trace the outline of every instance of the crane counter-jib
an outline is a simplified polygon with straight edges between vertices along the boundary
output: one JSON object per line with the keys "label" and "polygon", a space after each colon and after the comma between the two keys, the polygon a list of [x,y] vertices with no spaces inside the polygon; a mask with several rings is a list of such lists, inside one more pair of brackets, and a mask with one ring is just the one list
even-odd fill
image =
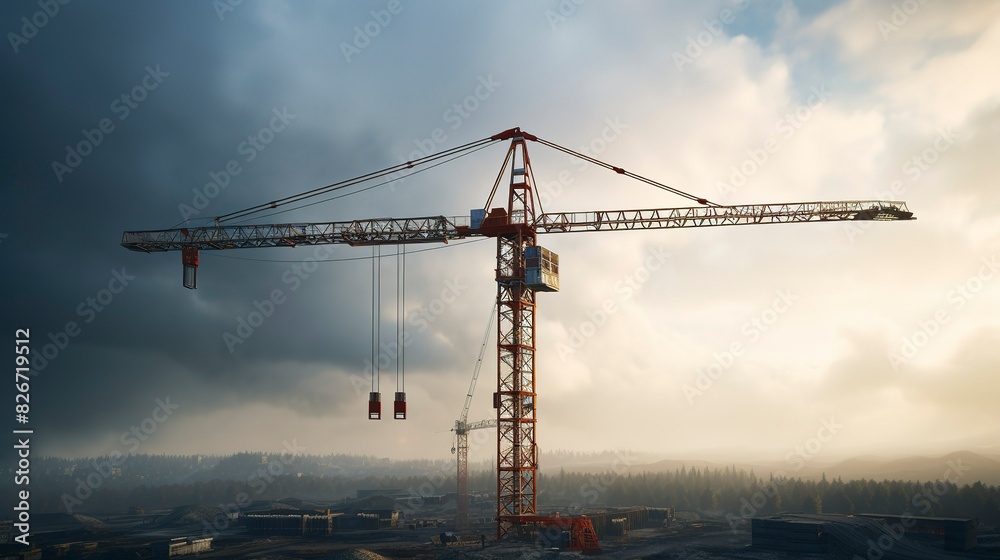
{"label": "crane counter-jib", "polygon": [[271,247],[292,247],[301,245],[340,244],[359,245],[445,242],[469,236],[469,216],[448,217],[440,216],[411,218],[381,218],[340,222],[228,225],[141,231],[128,231],[123,234],[121,245],[130,250],[142,252],[161,252],[187,249],[212,250]]}

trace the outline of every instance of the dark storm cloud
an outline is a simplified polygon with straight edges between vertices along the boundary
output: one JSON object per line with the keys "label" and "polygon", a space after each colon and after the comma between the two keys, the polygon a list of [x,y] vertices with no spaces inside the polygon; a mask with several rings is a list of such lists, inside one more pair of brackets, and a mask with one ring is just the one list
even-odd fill
{"label": "dark storm cloud", "polygon": [[[311,5],[246,4],[220,18],[208,4],[73,3],[63,7],[28,42],[3,52],[4,97],[9,108],[2,166],[9,197],[3,209],[1,252],[17,272],[6,280],[4,331],[30,326],[40,358],[41,371],[32,382],[37,404],[32,418],[50,449],[121,429],[140,419],[154,398],[170,394],[186,404],[185,412],[264,401],[308,411],[357,399],[349,375],[363,375],[369,346],[369,294],[370,287],[367,265],[351,262],[326,265],[293,286],[286,275],[294,263],[253,262],[203,257],[202,288],[196,294],[180,288],[179,255],[140,255],[117,246],[123,230],[169,227],[191,216],[195,224],[220,213],[396,163],[378,130],[352,130],[352,97],[362,75],[386,92],[393,79],[378,78],[379,45],[375,43],[348,65],[337,46],[370,18],[367,9]],[[277,288],[288,296],[251,339],[227,347],[222,333],[233,332]],[[335,389],[326,394],[301,396],[301,382],[335,370]],[[23,2],[0,6],[9,29],[39,9],[37,3]],[[446,341],[430,339],[410,350],[415,363],[433,364]],[[241,257],[290,260],[312,257],[312,249],[276,254],[250,253]],[[273,142],[259,149],[246,138],[276,124]],[[359,216],[349,201],[331,213]],[[230,161],[237,162],[240,172],[219,180]],[[224,190],[205,189],[211,180],[229,183]],[[370,207],[360,216],[389,214],[389,210]],[[280,25],[302,26],[302,34],[290,33]],[[339,248],[332,257],[358,256]],[[457,9],[450,17],[469,17]]]}

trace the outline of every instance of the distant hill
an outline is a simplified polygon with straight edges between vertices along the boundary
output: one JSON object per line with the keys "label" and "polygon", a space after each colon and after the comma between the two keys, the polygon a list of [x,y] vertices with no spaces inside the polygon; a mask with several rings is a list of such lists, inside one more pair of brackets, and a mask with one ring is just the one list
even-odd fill
{"label": "distant hill", "polygon": [[[613,462],[562,465],[558,467],[568,472],[574,472],[586,474],[597,474],[611,471],[621,475],[627,474],[672,472],[685,468],[689,470],[695,468],[701,470],[706,468],[713,469],[717,468],[722,469],[726,466],[703,460],[677,460],[671,459],[661,460],[649,463],[638,461],[628,461],[620,459]],[[554,468],[543,464],[544,472],[551,472]],[[751,469],[751,465],[738,465],[737,468]]]}
{"label": "distant hill", "polygon": [[1000,485],[1000,461],[983,455],[967,451],[961,451],[938,457],[924,457],[918,456],[892,460],[862,459],[851,459],[827,468],[825,472],[828,478],[841,476],[844,480],[862,478],[875,479],[932,481],[947,479],[960,485],[969,484],[979,481],[991,485]]}
{"label": "distant hill", "polygon": [[1000,446],[990,446],[977,449],[973,452],[986,457],[995,460],[1000,461]]}
{"label": "distant hill", "polygon": [[825,474],[828,480],[840,477],[845,480],[860,479],[919,481],[923,482],[948,479],[962,486],[980,481],[989,485],[1000,485],[1000,459],[967,451],[959,451],[942,456],[932,457],[917,456],[895,459],[887,459],[869,455],[854,458],[830,465],[813,465],[807,462],[797,470],[785,462],[722,463],[700,460],[683,460],[671,459],[648,462],[637,461],[629,463],[621,460],[613,461],[606,457],[601,461],[550,466],[543,463],[543,472],[561,468],[568,472],[591,474],[613,471],[622,474],[673,472],[682,468],[715,469],[723,470],[727,467],[748,471],[752,469],[758,477],[766,477],[771,473],[783,472],[790,476],[807,480],[818,480]]}

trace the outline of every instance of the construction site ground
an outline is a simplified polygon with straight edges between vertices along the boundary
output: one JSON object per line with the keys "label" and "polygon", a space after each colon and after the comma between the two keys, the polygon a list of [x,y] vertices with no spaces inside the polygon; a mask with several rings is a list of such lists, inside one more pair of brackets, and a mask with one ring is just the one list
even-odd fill
{"label": "construction site ground", "polygon": [[[345,560],[416,559],[498,559],[509,560],[583,557],[580,552],[561,551],[513,542],[495,543],[487,525],[461,535],[462,542],[441,545],[439,536],[447,527],[390,528],[379,530],[345,532],[323,537],[250,537],[242,527],[233,527],[215,535],[212,551],[199,553],[198,558],[225,559],[231,558]],[[601,542],[603,552],[600,558],[613,559],[657,558],[691,560],[723,558],[743,560],[787,560],[793,558],[849,560],[856,557],[847,551],[833,551],[822,554],[789,553],[752,547],[749,527],[733,530],[723,519],[703,517],[691,512],[678,512],[678,519],[670,528],[643,528],[631,530],[625,537],[605,537]],[[151,558],[149,543],[176,536],[202,537],[203,524],[179,524],[168,529],[145,526],[118,527],[98,535],[62,534],[63,540],[96,542],[97,546],[89,551],[86,558]],[[980,548],[966,553],[954,553],[955,558],[1000,558],[1000,533],[994,528],[980,528]],[[479,534],[488,535],[485,550],[481,547]],[[57,544],[51,534],[48,545]]]}
{"label": "construction site ground", "polygon": [[[449,560],[472,559],[521,560],[551,558],[584,558],[583,553],[544,549],[526,544],[488,542],[485,550],[476,542],[443,546],[435,543],[436,534],[432,528],[417,531],[391,530],[346,534],[329,539],[300,539],[290,538],[220,542],[215,551],[200,556],[206,558],[310,559],[351,560],[414,559],[420,560],[438,558]],[[734,530],[720,523],[683,523],[672,529],[648,528],[633,530],[626,537],[606,538],[601,543],[603,551],[599,558],[619,560],[634,559],[660,559],[702,560],[723,558],[741,560],[787,560],[792,558],[849,560],[856,556],[845,551],[833,551],[822,554],[807,554],[765,550],[753,547],[749,530]],[[987,536],[987,540],[997,544],[964,554],[955,554],[956,558],[1000,558],[1000,539]]]}

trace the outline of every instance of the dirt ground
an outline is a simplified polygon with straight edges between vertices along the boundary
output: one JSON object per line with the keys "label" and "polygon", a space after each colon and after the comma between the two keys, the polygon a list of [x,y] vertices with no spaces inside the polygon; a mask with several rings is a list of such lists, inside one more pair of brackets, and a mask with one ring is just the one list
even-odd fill
{"label": "dirt ground", "polygon": [[[477,544],[444,547],[431,542],[441,529],[421,529],[416,531],[400,529],[349,534],[330,540],[307,541],[292,539],[246,542],[228,547],[224,541],[214,552],[202,557],[223,558],[365,560],[401,559],[490,560],[529,560],[583,558],[581,553],[542,549],[525,544],[488,542],[484,550]],[[737,560],[851,560],[855,556],[845,551],[833,551],[822,554],[807,554],[765,550],[753,547],[749,530],[734,531],[719,522],[680,523],[673,529],[649,528],[634,530],[625,537],[603,539],[601,543],[603,552],[600,558],[611,560],[656,559],[703,560],[723,558]],[[981,533],[979,549],[955,557],[975,559],[1000,558],[1000,534],[993,529]]]}
{"label": "dirt ground", "polygon": [[[297,538],[293,537],[250,538],[242,527],[234,527],[216,536],[212,551],[199,554],[197,558],[214,559],[230,558],[320,560],[470,559],[533,560],[582,557],[581,553],[542,549],[528,544],[488,542],[483,550],[478,541],[479,532],[490,534],[486,526],[468,536],[475,543],[441,546],[437,538],[444,529],[430,527],[413,529],[401,528],[341,533],[332,537]],[[734,530],[717,519],[683,518],[671,528],[646,528],[633,530],[627,536],[602,539],[603,558],[611,560],[660,559],[697,560],[723,558],[739,560],[787,560],[795,558],[819,560],[851,560],[854,556],[841,550],[822,554],[793,554],[752,547],[749,529]],[[90,536],[73,533],[73,541],[96,541],[99,547],[84,556],[95,560],[103,558],[149,558],[149,542],[162,540],[166,535],[147,526],[135,525],[129,529]],[[975,559],[1000,558],[1000,531],[980,528],[980,549],[956,557]],[[201,526],[193,525],[171,528],[173,535],[200,536]]]}

